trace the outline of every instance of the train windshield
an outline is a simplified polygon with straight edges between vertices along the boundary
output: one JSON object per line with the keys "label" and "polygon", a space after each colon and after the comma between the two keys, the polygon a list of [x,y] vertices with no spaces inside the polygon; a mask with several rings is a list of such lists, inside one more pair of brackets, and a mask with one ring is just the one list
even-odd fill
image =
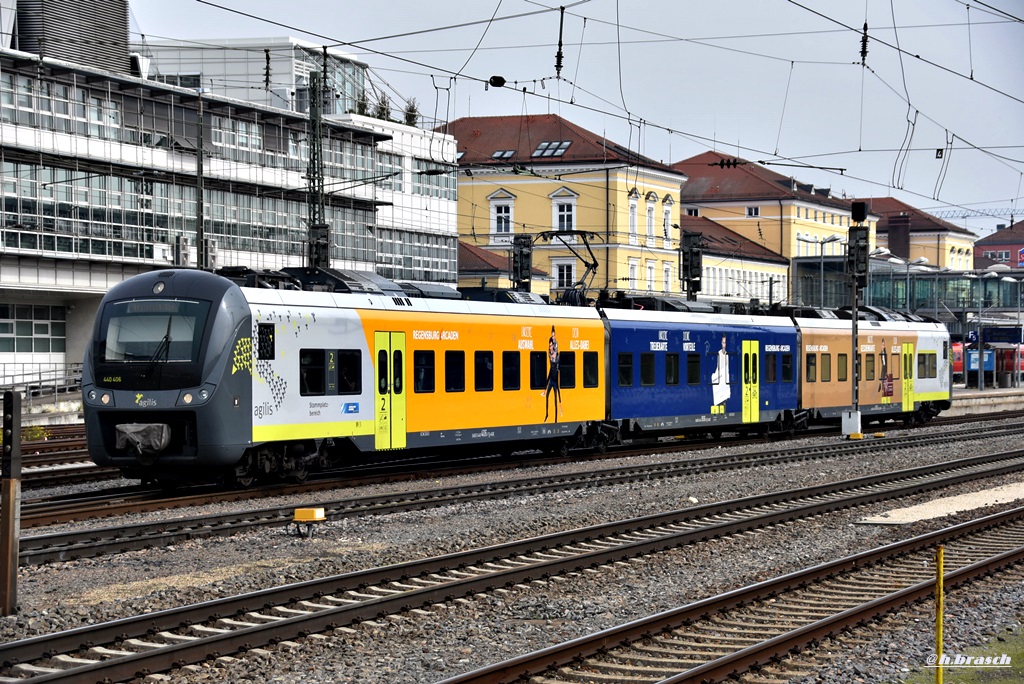
{"label": "train windshield", "polygon": [[203,333],[210,305],[207,301],[147,299],[117,302],[108,305],[105,317],[104,338],[101,342],[101,360],[107,362],[138,363],[153,363],[198,362]]}

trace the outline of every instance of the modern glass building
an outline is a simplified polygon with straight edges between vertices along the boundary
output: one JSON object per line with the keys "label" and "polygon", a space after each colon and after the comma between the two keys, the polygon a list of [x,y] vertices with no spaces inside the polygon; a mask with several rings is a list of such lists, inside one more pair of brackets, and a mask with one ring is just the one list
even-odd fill
{"label": "modern glass building", "polygon": [[[91,65],[17,49],[28,42],[17,32],[22,12],[42,8],[40,3],[19,6],[19,23],[6,26],[0,51],[0,159],[3,211],[0,221],[0,385],[16,384],[33,373],[80,362],[98,302],[111,285],[153,268],[197,266],[201,234],[208,267],[239,266],[267,269],[304,265],[307,260],[311,123],[298,80],[293,81],[286,107],[269,91],[248,101],[238,96],[259,91],[237,88],[219,93],[208,85],[219,81],[189,67],[194,78],[154,70],[154,56],[128,52],[126,2],[112,2],[102,30],[114,32],[100,45],[120,44],[121,54],[102,54]],[[328,81],[335,106],[325,108],[321,129],[324,220],[330,227],[330,261],[333,268],[372,271],[396,280],[454,284],[457,280],[455,168],[454,139],[408,125],[347,112],[360,97],[366,65],[332,54]],[[50,25],[54,24],[53,3],[65,12],[88,12],[89,2],[55,0],[46,4]],[[308,85],[311,49],[289,48],[290,64],[303,65]]]}

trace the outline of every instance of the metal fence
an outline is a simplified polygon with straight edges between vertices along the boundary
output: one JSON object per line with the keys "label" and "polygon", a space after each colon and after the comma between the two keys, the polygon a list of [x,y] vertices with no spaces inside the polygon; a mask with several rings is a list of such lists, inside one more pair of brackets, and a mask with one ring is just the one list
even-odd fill
{"label": "metal fence", "polygon": [[0,387],[19,392],[23,400],[23,407],[48,403],[58,404],[67,401],[77,401],[81,400],[82,363],[0,363]]}

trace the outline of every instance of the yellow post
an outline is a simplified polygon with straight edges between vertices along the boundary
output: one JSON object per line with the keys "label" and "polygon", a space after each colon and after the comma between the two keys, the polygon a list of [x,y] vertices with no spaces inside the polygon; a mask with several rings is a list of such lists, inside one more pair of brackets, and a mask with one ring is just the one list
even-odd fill
{"label": "yellow post", "polygon": [[944,605],[944,589],[943,585],[944,575],[944,546],[940,545],[937,550],[936,564],[936,663],[935,680],[936,684],[943,684],[943,667],[941,662],[943,653],[943,627]]}

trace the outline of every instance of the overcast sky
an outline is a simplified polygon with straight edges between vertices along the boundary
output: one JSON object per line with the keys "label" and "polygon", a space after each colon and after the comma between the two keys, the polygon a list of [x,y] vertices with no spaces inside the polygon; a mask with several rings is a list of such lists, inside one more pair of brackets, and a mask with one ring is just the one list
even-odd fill
{"label": "overcast sky", "polygon": [[[709,149],[769,164],[772,169],[850,197],[893,196],[927,211],[1014,210],[1014,220],[1024,220],[1024,3],[1019,0],[718,0],[595,0],[567,2],[563,20],[555,4],[525,0],[288,0],[131,0],[131,30],[152,38],[187,39],[290,36],[343,49],[370,65],[372,82],[395,102],[415,98],[424,116],[448,121],[464,116],[555,113],[655,159],[671,164]],[[985,236],[1007,217],[946,217],[950,221]],[[484,81],[497,74],[506,80],[505,88],[484,88]],[[861,31],[868,24],[866,67],[861,66]],[[561,25],[562,69],[555,69]]]}

